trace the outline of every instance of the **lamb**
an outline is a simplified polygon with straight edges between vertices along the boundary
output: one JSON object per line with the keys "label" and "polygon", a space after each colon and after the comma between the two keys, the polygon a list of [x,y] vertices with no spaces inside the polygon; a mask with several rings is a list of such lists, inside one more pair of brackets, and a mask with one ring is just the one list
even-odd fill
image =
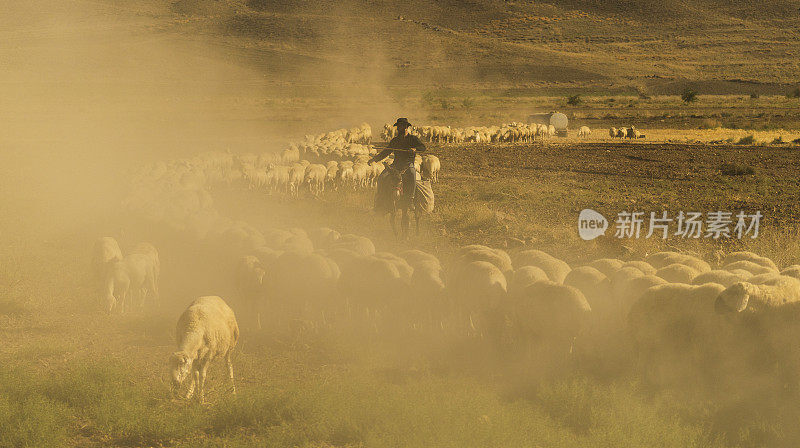
{"label": "lamb", "polygon": [[617,137],[617,130],[615,127],[611,127],[609,130],[609,134],[612,139],[616,137]]}
{"label": "lamb", "polygon": [[328,170],[326,166],[319,164],[311,164],[306,169],[304,177],[304,183],[311,194],[316,196],[324,191],[326,176]]}
{"label": "lamb", "polygon": [[216,358],[225,358],[232,394],[236,393],[231,356],[239,337],[239,330],[234,311],[219,296],[203,296],[192,302],[179,318],[176,329],[176,335],[178,350],[171,355],[170,360],[173,394],[176,394],[187,377],[191,375],[190,384],[184,398],[189,399],[195,394],[200,403],[204,402],[205,383],[208,367]]}
{"label": "lamb", "polygon": [[423,178],[427,177],[434,183],[438,182],[438,174],[441,168],[441,163],[438,157],[434,155],[423,155],[422,166],[421,164],[422,170]]}
{"label": "lamb", "polygon": [[121,250],[116,240],[112,237],[101,237],[95,241],[92,252],[92,267],[95,278],[99,281],[103,279],[110,264],[123,258]]}
{"label": "lamb", "polygon": [[787,304],[800,301],[800,280],[793,277],[783,276],[776,276],[759,284],[754,284],[747,282],[739,282],[725,289],[716,299],[715,308],[718,313],[740,313],[746,310],[756,312],[766,309],[777,308]]}
{"label": "lamb", "polygon": [[578,137],[581,138],[587,138],[590,136],[591,132],[590,128],[586,126],[581,126],[578,132]]}
{"label": "lamb", "polygon": [[264,279],[266,272],[261,262],[256,256],[249,255],[240,258],[236,269],[235,278],[236,288],[240,298],[246,305],[256,320],[256,327],[260,330],[262,329],[261,314],[261,304],[265,297]]}
{"label": "lamb", "polygon": [[524,266],[536,266],[543,270],[548,276],[550,280],[562,284],[564,279],[571,269],[567,263],[552,256],[542,251],[536,250],[525,250],[515,254],[514,261],[515,265],[519,267]]}

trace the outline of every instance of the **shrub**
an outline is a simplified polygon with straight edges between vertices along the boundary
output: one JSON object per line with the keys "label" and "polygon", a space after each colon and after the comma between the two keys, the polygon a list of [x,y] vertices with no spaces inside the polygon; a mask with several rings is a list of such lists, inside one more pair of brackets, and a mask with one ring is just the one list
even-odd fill
{"label": "shrub", "polygon": [[800,98],[800,87],[796,87],[796,88],[787,94],[787,98]]}
{"label": "shrub", "polygon": [[750,98],[752,99],[756,99],[760,98],[760,95],[757,93],[754,92],[750,94]]}
{"label": "shrub", "polygon": [[754,174],[754,169],[750,166],[733,162],[725,162],[720,167],[721,174],[729,176],[748,175]]}
{"label": "shrub", "polygon": [[696,101],[697,99],[697,92],[691,89],[685,89],[681,95],[681,99],[686,103],[691,103]]}
{"label": "shrub", "polygon": [[567,104],[571,106],[576,106],[581,104],[582,100],[580,96],[580,95],[575,94],[577,95],[569,96],[567,99]]}
{"label": "shrub", "polygon": [[721,123],[717,120],[715,119],[707,118],[702,121],[699,127],[701,129],[715,129],[721,127]]}
{"label": "shrub", "polygon": [[741,145],[750,145],[755,144],[756,140],[755,141],[755,136],[752,134],[749,135],[741,138],[736,142],[736,144]]}

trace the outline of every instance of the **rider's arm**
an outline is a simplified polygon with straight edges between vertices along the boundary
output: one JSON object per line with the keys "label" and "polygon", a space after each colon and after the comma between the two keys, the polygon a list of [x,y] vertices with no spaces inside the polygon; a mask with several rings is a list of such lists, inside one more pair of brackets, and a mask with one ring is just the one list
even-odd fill
{"label": "rider's arm", "polygon": [[384,149],[384,150],[374,156],[370,159],[370,162],[377,162],[387,157],[393,151],[390,149]]}
{"label": "rider's arm", "polygon": [[426,146],[422,142],[417,136],[412,135],[411,138],[411,145],[416,151],[420,151],[421,152],[426,150]]}

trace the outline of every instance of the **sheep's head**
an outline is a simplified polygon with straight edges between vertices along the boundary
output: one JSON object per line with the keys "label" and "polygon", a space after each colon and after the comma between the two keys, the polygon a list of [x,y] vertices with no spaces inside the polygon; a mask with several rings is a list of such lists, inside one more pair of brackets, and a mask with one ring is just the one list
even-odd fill
{"label": "sheep's head", "polygon": [[725,289],[717,298],[715,304],[715,311],[720,314],[734,312],[741,312],[746,309],[749,301],[749,292],[747,286],[744,282],[739,282]]}
{"label": "sheep's head", "polygon": [[170,358],[170,366],[173,389],[173,392],[176,392],[189,374],[190,373],[193,361],[188,354],[182,351],[179,351],[172,354]]}

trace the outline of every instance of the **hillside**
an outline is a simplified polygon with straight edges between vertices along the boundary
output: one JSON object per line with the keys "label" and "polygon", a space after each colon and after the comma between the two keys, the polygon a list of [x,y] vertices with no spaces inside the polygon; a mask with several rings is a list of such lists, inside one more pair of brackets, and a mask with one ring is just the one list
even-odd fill
{"label": "hillside", "polygon": [[408,86],[458,86],[529,87],[561,85],[605,89],[620,87],[644,89],[654,93],[674,93],[689,82],[709,93],[784,93],[789,85],[797,82],[800,15],[796,3],[785,0],[755,3],[739,1],[695,0],[680,2],[617,0],[569,0],[557,3],[525,1],[453,1],[412,0],[405,2],[378,1],[367,4],[350,1],[180,0],[169,3],[163,13],[178,31],[225,37],[234,47],[251,51],[245,59],[264,65],[273,73],[286,73],[287,68],[294,79],[319,76],[318,69],[335,72],[327,80],[345,84],[364,79]]}

